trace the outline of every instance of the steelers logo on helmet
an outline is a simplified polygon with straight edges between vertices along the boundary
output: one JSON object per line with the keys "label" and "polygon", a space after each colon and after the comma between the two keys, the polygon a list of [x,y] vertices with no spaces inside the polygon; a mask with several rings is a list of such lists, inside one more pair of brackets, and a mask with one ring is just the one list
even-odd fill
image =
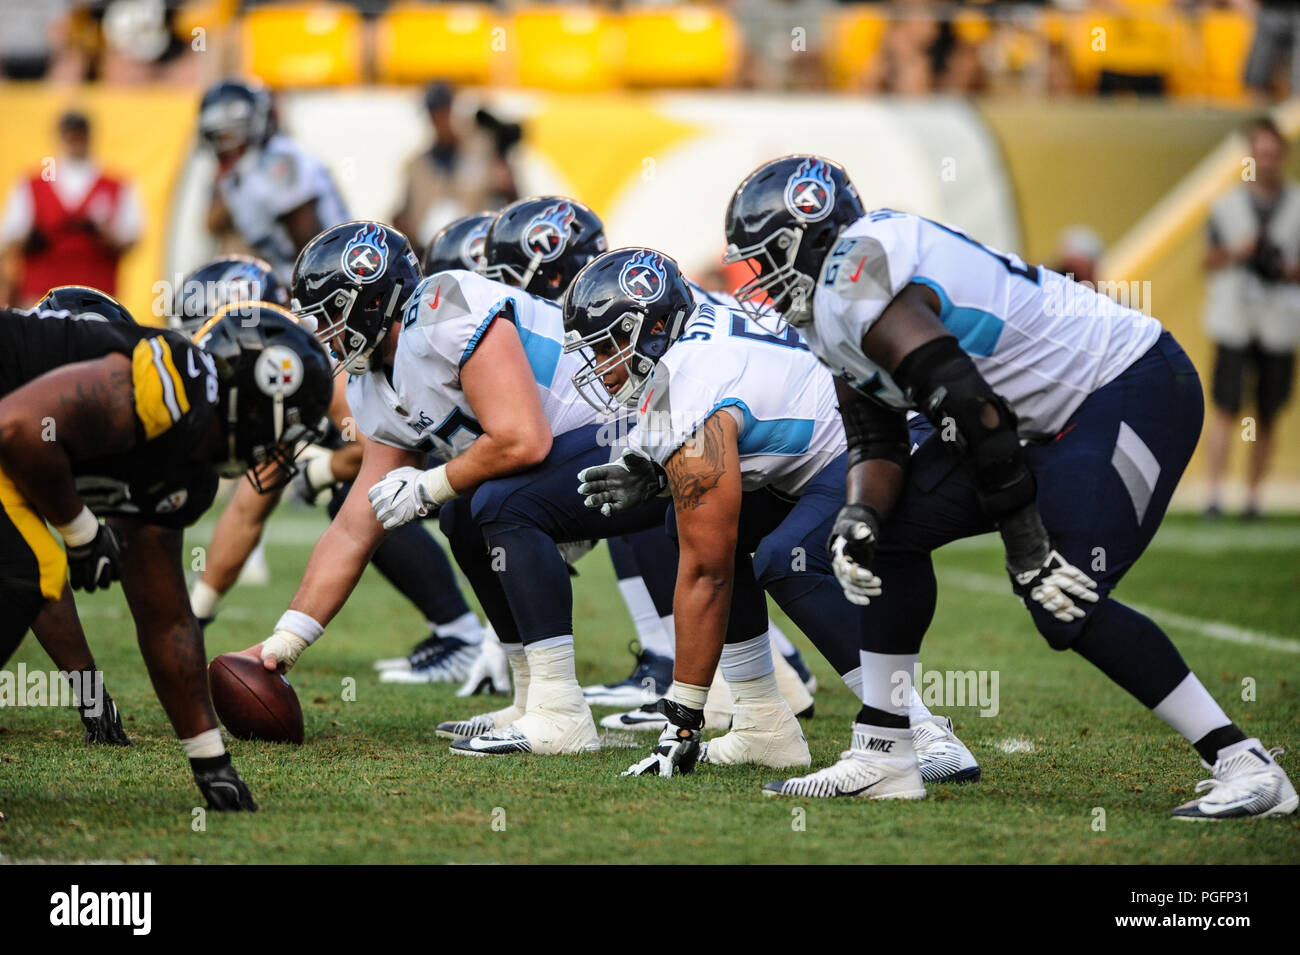
{"label": "steelers logo on helmet", "polygon": [[574,208],[567,202],[559,202],[549,207],[530,221],[524,230],[521,241],[525,252],[529,257],[539,256],[542,262],[554,260],[562,253],[571,236],[571,226],[575,217]]}
{"label": "steelers logo on helmet", "polygon": [[270,345],[262,350],[256,360],[254,367],[254,377],[258,387],[264,394],[273,397],[277,396],[286,397],[294,394],[302,384],[304,373],[301,359],[293,350],[279,345]]}
{"label": "steelers logo on helmet", "polygon": [[460,252],[460,256],[468,269],[476,269],[483,259],[486,237],[494,219],[487,217],[468,233],[463,241]]}
{"label": "steelers logo on helmet", "polygon": [[376,224],[371,223],[360,228],[356,234],[344,247],[341,259],[342,270],[348,277],[361,284],[367,284],[380,278],[386,271],[388,252],[386,234]]}
{"label": "steelers logo on helmet", "polygon": [[666,287],[667,275],[662,256],[655,252],[647,249],[636,254],[626,262],[620,272],[618,281],[621,290],[630,297],[640,303],[647,304],[654,302],[662,296]]}
{"label": "steelers logo on helmet", "polygon": [[828,216],[834,207],[835,186],[825,162],[815,157],[807,157],[794,171],[787,182],[784,195],[786,205],[793,215],[806,222],[816,222]]}

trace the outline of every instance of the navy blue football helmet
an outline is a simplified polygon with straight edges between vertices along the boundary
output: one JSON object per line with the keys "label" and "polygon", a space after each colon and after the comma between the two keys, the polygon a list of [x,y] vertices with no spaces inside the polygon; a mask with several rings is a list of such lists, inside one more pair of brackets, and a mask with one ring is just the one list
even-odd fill
{"label": "navy blue football helmet", "polygon": [[442,271],[457,269],[481,272],[485,264],[483,251],[488,231],[497,214],[491,212],[480,212],[457,219],[445,226],[434,236],[425,252],[422,264],[423,274],[427,276]]}
{"label": "navy blue football helmet", "polygon": [[[696,304],[690,288],[673,259],[650,248],[625,248],[606,253],[587,264],[576,276],[562,299],[566,353],[581,351],[587,363],[572,379],[577,391],[599,412],[614,413],[620,406],[634,403],[661,357],[678,337]],[[612,393],[602,383],[605,376],[626,362],[628,379]]]}
{"label": "navy blue football helmet", "polygon": [[842,166],[814,155],[792,155],[766,162],[749,175],[735,191],[726,212],[725,227],[728,245],[724,263],[748,262],[756,275],[733,292],[742,307],[762,325],[780,324],[778,316],[796,327],[806,325],[812,320],[812,295],[823,264],[841,230],[866,214],[859,197]]}
{"label": "navy blue football helmet", "polygon": [[84,320],[100,320],[112,323],[136,324],[134,319],[126,308],[111,296],[100,290],[80,285],[64,285],[52,289],[35,305],[37,309],[66,311]]}
{"label": "navy blue football helmet", "polygon": [[607,248],[602,222],[591,209],[579,202],[564,197],[549,196],[521,199],[508,206],[497,215],[488,232],[484,245],[485,275],[543,298],[558,300],[581,268]]}
{"label": "navy blue football helmet", "polygon": [[191,336],[224,306],[245,302],[265,301],[285,307],[289,305],[288,288],[268,263],[261,259],[245,255],[226,255],[213,260],[189,273],[175,291],[168,320],[169,326]]}
{"label": "navy blue football helmet", "polygon": [[292,275],[292,310],[305,321],[314,321],[317,336],[325,343],[339,363],[339,368],[354,374],[364,374],[371,369],[370,355],[388,332],[423,276],[416,255],[404,233],[376,221],[358,220],[331,227],[313,238],[299,253]]}
{"label": "navy blue football helmet", "polygon": [[225,80],[212,85],[205,92],[199,105],[198,131],[201,140],[220,157],[242,147],[262,145],[273,132],[272,102],[270,93],[259,84],[233,80]]}
{"label": "navy blue football helmet", "polygon": [[212,359],[218,384],[218,412],[222,417],[226,440],[226,455],[215,464],[220,475],[233,478],[245,473],[258,491],[264,493],[284,485],[296,471],[294,460],[299,445],[319,442],[328,427],[328,412],[333,392],[333,375],[325,349],[312,333],[287,310],[270,302],[227,304],[198,330],[193,342]]}

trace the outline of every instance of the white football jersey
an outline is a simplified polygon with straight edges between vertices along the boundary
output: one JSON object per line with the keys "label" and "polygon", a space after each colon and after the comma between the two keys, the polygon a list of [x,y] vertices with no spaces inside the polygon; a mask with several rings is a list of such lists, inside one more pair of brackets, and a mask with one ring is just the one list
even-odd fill
{"label": "white football jersey", "polygon": [[1054,436],[1088,395],[1114,379],[1152,346],[1162,331],[1158,321],[1051,270],[1026,264],[1015,256],[986,247],[957,230],[914,215],[877,209],[844,229],[824,264],[813,296],[813,322],[802,330],[811,349],[833,372],[887,405],[901,409],[911,406],[888,374],[864,356],[860,341],[892,299],[909,283],[925,284],[935,292],[941,304],[940,317],[990,386],[1014,408],[1023,438]]}
{"label": "white football jersey", "polygon": [[298,250],[288,232],[278,220],[285,214],[313,200],[321,230],[326,229],[350,219],[345,204],[324,164],[286,136],[276,133],[260,148],[250,148],[231,169],[217,178],[219,193],[239,234],[255,253],[268,261],[285,281],[289,281]]}
{"label": "white football jersey", "polygon": [[811,353],[793,327],[780,336],[765,333],[741,311],[704,301],[696,306],[678,339],[662,356],[642,397],[636,428],[628,438],[633,447],[663,465],[692,438],[700,424],[723,407],[737,420],[742,486],[746,491],[768,486],[794,497],[828,463],[847,449],[833,379]]}
{"label": "white football jersey", "polygon": [[597,420],[598,415],[575,390],[571,380],[583,361],[579,356],[562,354],[563,326],[558,305],[469,271],[455,270],[431,274],[416,288],[401,317],[391,384],[382,368],[348,379],[347,399],[360,431],[367,437],[398,448],[431,453],[445,462],[465,451],[482,430],[462,390],[459,374],[492,322],[498,318],[510,321],[517,329],[537,385],[542,406],[555,436]]}

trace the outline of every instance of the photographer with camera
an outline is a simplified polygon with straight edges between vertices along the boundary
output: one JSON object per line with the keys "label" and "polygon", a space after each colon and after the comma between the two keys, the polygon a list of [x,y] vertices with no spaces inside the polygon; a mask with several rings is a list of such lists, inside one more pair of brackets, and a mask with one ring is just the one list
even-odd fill
{"label": "photographer with camera", "polygon": [[1300,337],[1300,187],[1285,178],[1288,144],[1278,128],[1269,119],[1257,119],[1244,129],[1250,150],[1243,164],[1243,183],[1220,198],[1211,209],[1206,260],[1207,280],[1206,327],[1216,346],[1212,391],[1215,413],[1209,435],[1209,500],[1206,517],[1220,516],[1220,492],[1232,435],[1238,427],[1245,381],[1249,370],[1254,386],[1257,419],[1250,451],[1248,494],[1243,515],[1250,519],[1259,516],[1259,493],[1273,450],[1275,420],[1290,396],[1295,367],[1294,352]]}
{"label": "photographer with camera", "polygon": [[523,132],[520,125],[502,121],[484,109],[477,109],[471,126],[455,110],[456,91],[446,83],[434,83],[425,91],[424,104],[435,136],[431,147],[412,158],[407,165],[402,204],[392,222],[422,248],[446,223],[481,209],[497,209],[519,197],[515,177],[510,157]]}

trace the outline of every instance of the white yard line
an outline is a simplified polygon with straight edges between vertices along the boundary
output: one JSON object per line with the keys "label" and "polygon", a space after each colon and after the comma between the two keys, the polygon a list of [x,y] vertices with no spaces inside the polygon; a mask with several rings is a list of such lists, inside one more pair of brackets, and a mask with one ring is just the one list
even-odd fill
{"label": "white yard line", "polygon": [[[1300,641],[1217,621],[1181,614],[1125,600],[1127,605],[1148,616],[1161,625],[1213,639],[1293,654],[1300,654]],[[949,570],[939,573],[942,581],[972,592],[1004,594],[1011,599],[1010,583],[990,575],[956,570]]]}

